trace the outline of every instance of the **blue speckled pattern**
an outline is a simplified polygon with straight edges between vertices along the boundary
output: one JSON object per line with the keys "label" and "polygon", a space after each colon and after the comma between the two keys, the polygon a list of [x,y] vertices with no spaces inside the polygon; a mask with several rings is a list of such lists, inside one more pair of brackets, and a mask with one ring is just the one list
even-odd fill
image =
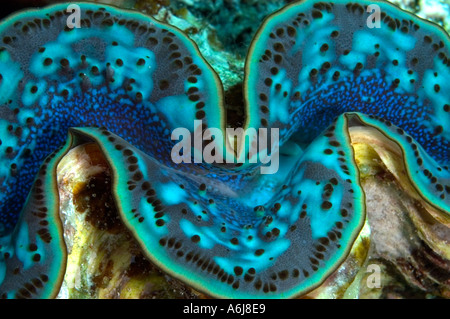
{"label": "blue speckled pattern", "polygon": [[[307,144],[339,114],[356,111],[375,116],[392,125],[400,127],[393,136],[408,154],[406,164],[410,167],[409,174],[430,203],[448,212],[450,208],[449,201],[448,170],[450,159],[450,114],[450,85],[448,81],[450,71],[449,40],[447,33],[435,25],[417,19],[385,2],[349,3],[338,0],[335,4],[307,1],[292,4],[264,22],[255,38],[249,53],[254,59],[247,59],[245,84],[250,126],[279,127],[285,139],[293,139],[302,145]],[[366,25],[372,11],[366,9],[368,4],[377,4],[381,10],[380,28],[370,28]],[[429,155],[423,155],[418,151],[422,148]],[[386,128],[378,126],[384,133]]]}
{"label": "blue speckled pattern", "polygon": [[[247,89],[250,113],[259,115],[251,118],[251,125],[259,125],[258,120],[264,124],[298,132],[298,140],[308,143],[339,114],[350,111],[359,111],[385,118],[408,132],[442,165],[448,165],[450,160],[448,128],[450,124],[449,107],[450,101],[448,76],[450,63],[448,35],[432,24],[412,19],[410,14],[398,10],[387,3],[378,1],[349,4],[343,1],[336,1],[336,5],[325,3],[306,1],[286,7],[272,18],[267,19],[255,38],[250,54],[257,57],[247,60],[246,85],[258,90]],[[366,23],[369,17],[366,7],[371,3],[379,4],[382,14],[381,28],[369,28]]]}
{"label": "blue speckled pattern", "polygon": [[[260,174],[258,165],[175,164],[170,157],[172,147],[171,132],[180,126],[198,134],[209,128],[225,129],[226,122],[221,81],[190,40],[179,30],[141,14],[93,4],[81,3],[81,29],[71,29],[66,26],[67,13],[65,4],[17,14],[0,23],[0,297],[55,297],[65,272],[66,254],[58,212],[59,201],[56,184],[56,166],[67,151],[84,142],[93,141],[99,145],[114,175],[112,190],[122,220],[140,243],[150,260],[169,274],[212,296],[246,298],[257,297],[276,298],[302,295],[320,285],[345,259],[365,220],[365,200],[349,137],[349,126],[368,126],[379,130],[402,149],[408,177],[423,199],[445,214],[449,215],[449,138],[450,72],[449,37],[443,30],[387,3],[375,1],[382,8],[381,28],[368,29],[366,6],[374,2],[362,1],[355,4],[340,0],[330,3],[307,1],[291,4],[266,19],[254,39],[247,58],[244,91],[246,102],[246,129],[279,128],[281,133],[280,168],[275,174]],[[226,141],[215,139],[218,155],[227,157]],[[193,126],[195,120],[202,120],[203,125]],[[237,158],[247,157],[245,149]]]}

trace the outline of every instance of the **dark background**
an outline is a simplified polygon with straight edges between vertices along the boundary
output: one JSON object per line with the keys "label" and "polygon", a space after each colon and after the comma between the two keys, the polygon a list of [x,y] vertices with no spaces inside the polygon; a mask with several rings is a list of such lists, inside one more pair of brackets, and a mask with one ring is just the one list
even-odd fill
{"label": "dark background", "polygon": [[43,6],[47,4],[47,1],[43,0],[2,0],[2,2],[0,6],[0,19],[1,19],[14,12],[28,7],[38,7]]}

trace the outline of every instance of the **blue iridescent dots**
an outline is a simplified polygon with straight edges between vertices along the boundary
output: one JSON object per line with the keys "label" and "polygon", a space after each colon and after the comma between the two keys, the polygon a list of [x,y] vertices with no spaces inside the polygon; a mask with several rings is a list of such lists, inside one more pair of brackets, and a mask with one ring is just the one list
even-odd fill
{"label": "blue iridescent dots", "polygon": [[[339,0],[332,3],[308,1],[292,3],[266,19],[253,40],[246,60],[244,86],[244,129],[280,129],[280,168],[272,174],[260,174],[261,164],[174,163],[170,154],[176,142],[170,137],[174,129],[184,127],[194,136],[216,127],[224,132],[227,126],[222,86],[218,76],[201,55],[196,45],[179,30],[139,13],[96,4],[81,3],[81,28],[67,28],[67,4],[22,12],[3,20],[0,28],[0,298],[44,298],[57,296],[64,275],[67,255],[59,213],[59,198],[56,181],[56,167],[66,152],[81,144],[92,141],[98,145],[112,171],[112,192],[121,220],[140,244],[147,257],[162,270],[213,297],[260,298],[284,298],[304,295],[324,282],[345,260],[365,221],[365,198],[349,134],[351,128],[359,126],[378,130],[401,150],[408,178],[423,200],[447,217],[450,209],[449,181],[450,73],[449,37],[442,29],[384,2],[377,2],[384,13],[380,28],[368,28],[367,0],[354,3]],[[216,139],[218,157],[247,158],[252,156],[230,150],[228,141]]]}

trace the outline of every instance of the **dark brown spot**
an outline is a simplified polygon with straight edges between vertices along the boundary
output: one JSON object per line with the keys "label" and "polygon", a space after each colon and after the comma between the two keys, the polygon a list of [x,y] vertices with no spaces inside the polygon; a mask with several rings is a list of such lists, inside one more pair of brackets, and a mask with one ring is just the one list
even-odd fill
{"label": "dark brown spot", "polygon": [[266,250],[262,249],[259,249],[255,251],[255,255],[257,256],[261,256],[264,252]]}
{"label": "dark brown spot", "polygon": [[194,235],[191,237],[191,241],[195,243],[198,243],[200,240],[200,236],[198,235]]}
{"label": "dark brown spot", "polygon": [[43,64],[45,65],[43,66],[50,66],[53,62],[54,61],[50,58],[47,58],[45,59]]}
{"label": "dark brown spot", "polygon": [[160,80],[159,82],[159,86],[160,90],[166,90],[169,86],[169,81],[165,80]]}
{"label": "dark brown spot", "polygon": [[327,210],[331,208],[332,207],[332,203],[328,201],[324,201],[321,206],[322,209]]}
{"label": "dark brown spot", "polygon": [[328,51],[329,47],[329,45],[325,43],[325,44],[322,45],[320,49],[321,52],[323,53],[327,51]]}

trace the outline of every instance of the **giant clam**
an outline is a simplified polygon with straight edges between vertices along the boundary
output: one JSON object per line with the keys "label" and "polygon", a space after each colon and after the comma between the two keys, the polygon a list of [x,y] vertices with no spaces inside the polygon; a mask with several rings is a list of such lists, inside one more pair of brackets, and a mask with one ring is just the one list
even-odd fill
{"label": "giant clam", "polygon": [[[256,34],[246,57],[242,128],[251,132],[279,131],[279,149],[252,151],[259,139],[250,132],[246,141],[237,142],[226,133],[227,121],[221,81],[195,45],[182,31],[140,13],[92,3],[79,3],[80,28],[67,25],[71,16],[66,3],[18,13],[0,23],[0,189],[0,297],[56,297],[68,268],[67,245],[59,212],[61,202],[56,172],[65,155],[83,145],[89,145],[88,157],[109,172],[111,200],[124,227],[154,266],[189,287],[213,297],[247,298],[252,297],[275,298],[319,296],[344,278],[334,296],[341,296],[355,288],[348,285],[366,261],[367,236],[366,209],[369,203],[362,186],[364,168],[392,173],[408,198],[403,205],[420,208],[409,217],[421,232],[421,240],[434,251],[424,255],[422,249],[417,260],[440,264],[445,278],[436,291],[448,297],[449,153],[449,35],[440,28],[383,1],[360,1],[356,4],[341,0],[332,2],[304,1],[292,3],[268,17]],[[188,130],[193,138],[208,135],[210,143],[193,148],[189,163],[174,161],[172,132],[179,127]],[[263,155],[279,159],[279,167],[271,174],[261,174]],[[373,2],[381,9],[379,27],[368,23]],[[205,148],[214,156],[215,162],[200,161]],[[99,264],[98,269],[113,271],[115,265]],[[426,274],[427,280],[440,282],[436,274]],[[216,164],[226,157],[234,163]],[[71,188],[76,194],[83,185]]]}

